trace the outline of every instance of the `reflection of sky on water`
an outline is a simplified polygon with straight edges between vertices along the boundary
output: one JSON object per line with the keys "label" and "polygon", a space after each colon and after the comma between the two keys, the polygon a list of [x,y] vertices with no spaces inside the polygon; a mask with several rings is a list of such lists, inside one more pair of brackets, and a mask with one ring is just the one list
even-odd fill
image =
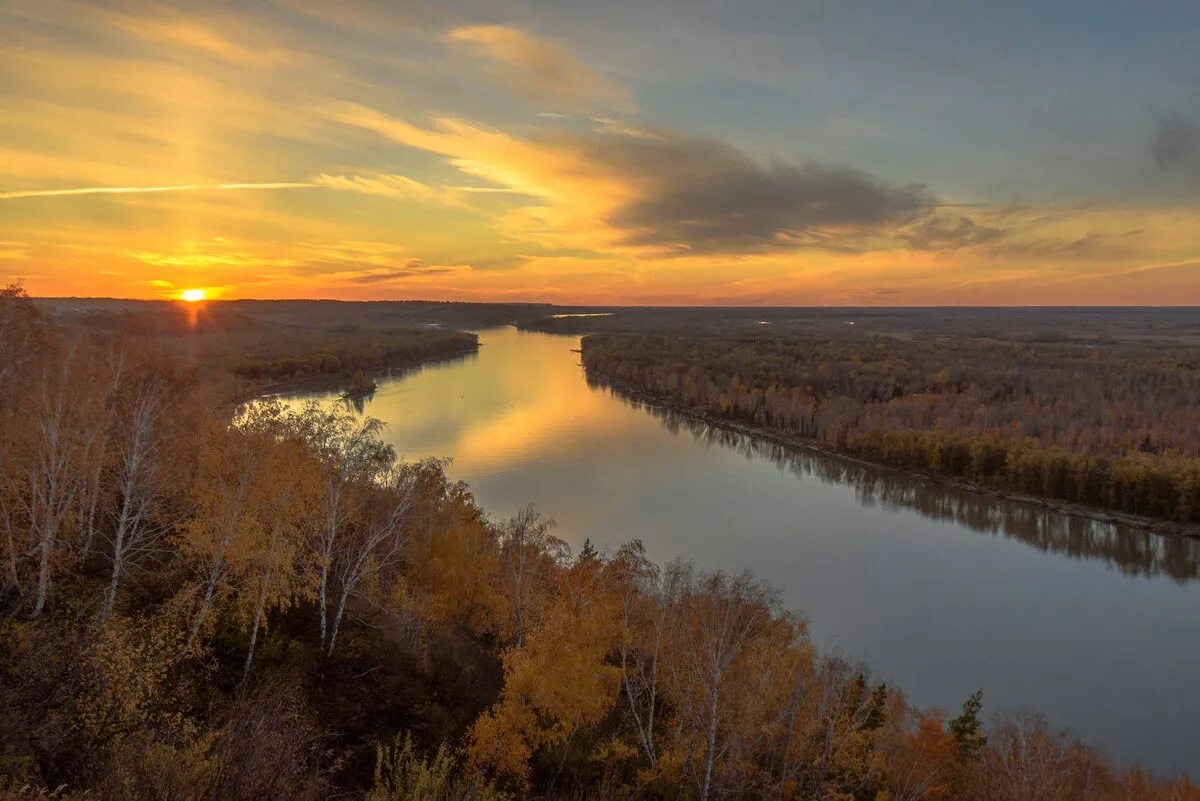
{"label": "reflection of sky on water", "polygon": [[452,476],[469,482],[486,511],[504,517],[530,501],[559,522],[559,533],[576,548],[586,539],[610,547],[638,537],[660,561],[682,555],[707,568],[751,568],[780,587],[786,603],[810,616],[816,644],[865,658],[882,677],[903,686],[917,704],[954,707],[981,685],[988,709],[1030,706],[1122,759],[1135,759],[1162,771],[1186,769],[1200,775],[1200,698],[1189,691],[1200,664],[1200,543],[1085,520],[1032,505],[1005,502],[838,459],[781,448],[632,404],[587,383],[577,358],[578,339],[503,329],[484,332],[479,355],[383,380],[364,410],[390,424],[386,435],[402,456],[453,456]]}

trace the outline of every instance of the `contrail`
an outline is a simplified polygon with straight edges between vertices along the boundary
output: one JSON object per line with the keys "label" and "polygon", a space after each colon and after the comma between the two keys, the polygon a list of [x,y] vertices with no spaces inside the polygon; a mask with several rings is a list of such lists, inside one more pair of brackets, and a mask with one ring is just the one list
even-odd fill
{"label": "contrail", "polygon": [[109,194],[168,192],[219,190],[251,190],[309,188],[320,188],[319,184],[308,182],[274,182],[270,183],[241,183],[195,184],[160,186],[90,187],[61,189],[0,192],[0,200],[6,200],[30,198]]}

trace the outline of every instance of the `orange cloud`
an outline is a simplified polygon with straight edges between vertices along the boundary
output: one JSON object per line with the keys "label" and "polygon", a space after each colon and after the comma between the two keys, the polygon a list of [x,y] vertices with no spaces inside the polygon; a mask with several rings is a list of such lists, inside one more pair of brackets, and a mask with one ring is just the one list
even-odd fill
{"label": "orange cloud", "polygon": [[588,160],[586,155],[566,144],[530,141],[451,117],[434,117],[433,127],[424,128],[360,105],[341,104],[331,109],[331,116],[339,122],[375,132],[398,143],[444,156],[458,171],[499,188],[542,201],[540,205],[524,205],[501,215],[496,224],[512,238],[557,247],[611,247],[619,236],[607,226],[606,217],[633,194],[627,180]]}
{"label": "orange cloud", "polygon": [[261,66],[275,66],[293,63],[295,59],[282,48],[265,46],[261,40],[251,44],[242,44],[190,17],[170,18],[153,18],[145,16],[114,15],[111,20],[117,27],[139,38],[156,43],[193,49],[208,55],[239,64]]}
{"label": "orange cloud", "polygon": [[627,113],[637,111],[636,106],[628,93],[606,77],[585,64],[559,43],[533,35],[518,28],[502,25],[471,25],[454,28],[447,36],[450,41],[468,46],[492,64],[494,74],[515,89],[539,100],[571,108],[608,108]]}

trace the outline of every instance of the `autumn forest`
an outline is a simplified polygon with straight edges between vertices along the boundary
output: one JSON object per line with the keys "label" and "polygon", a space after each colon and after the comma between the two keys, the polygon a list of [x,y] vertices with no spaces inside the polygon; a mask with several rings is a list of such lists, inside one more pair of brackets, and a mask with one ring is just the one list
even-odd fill
{"label": "autumn forest", "polygon": [[968,481],[977,485],[1189,524],[1200,523],[1200,421],[1194,413],[1200,382],[1193,349],[1147,345],[1119,347],[1066,342],[999,341],[980,338],[943,338],[771,336],[746,337],[606,335],[585,336],[582,357],[591,377],[702,416],[736,422],[884,464]]}
{"label": "autumn forest", "polygon": [[[360,797],[370,799],[630,798],[999,799],[1200,799],[1191,783],[1110,766],[1102,754],[1029,713],[994,718],[979,693],[949,711],[917,709],[863,664],[820,652],[809,642],[805,619],[783,608],[776,590],[751,575],[703,571],[684,561],[656,565],[636,540],[614,550],[570,550],[533,506],[506,520],[493,520],[435,458],[405,463],[381,440],[379,422],[319,403],[292,408],[267,399],[241,405],[245,368],[213,353],[189,362],[158,334],[55,322],[14,286],[0,300],[0,521],[3,528],[3,586],[0,601],[0,798],[227,799]],[[787,429],[872,456],[937,453],[949,470],[984,465],[992,478],[1022,459],[1108,458],[1109,470],[1165,470],[1194,456],[1194,433],[1179,424],[1189,380],[1180,365],[1162,361],[1137,368],[1164,390],[1154,411],[1119,394],[1084,417],[1086,386],[1044,417],[1028,409],[1028,391],[1114,371],[1107,360],[1059,354],[1046,370],[1012,377],[1022,353],[1001,346],[985,353],[996,378],[986,382],[973,353],[956,351],[940,371],[926,348],[745,341],[725,349],[710,341],[586,338],[583,357],[590,370],[711,412]],[[1174,505],[1135,508],[1189,520],[1191,496],[1173,486],[1143,495],[1135,473],[1125,493],[1100,500]],[[403,360],[440,358],[447,344],[429,334],[392,333]],[[902,433],[944,419],[958,424],[941,440]]]}
{"label": "autumn forest", "polygon": [[1198,0],[802,2],[794,0],[0,0],[0,801],[1200,801],[1200,112]]}

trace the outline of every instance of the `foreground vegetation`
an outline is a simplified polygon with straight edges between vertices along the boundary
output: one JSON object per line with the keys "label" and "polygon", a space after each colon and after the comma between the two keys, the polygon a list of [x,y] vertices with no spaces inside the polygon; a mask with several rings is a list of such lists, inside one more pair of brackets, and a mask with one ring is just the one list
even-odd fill
{"label": "foreground vegetation", "polygon": [[1190,524],[1200,523],[1200,420],[1195,413],[1195,400],[1200,394],[1200,374],[1194,349],[1103,349],[1070,344],[1021,343],[974,340],[831,339],[808,337],[677,337],[605,334],[583,338],[583,361],[591,378],[660,399],[683,411],[742,423],[885,464],[940,474],[1003,490],[1080,503]]}
{"label": "foreground vegetation", "polygon": [[860,665],[814,651],[803,620],[781,609],[774,592],[751,576],[704,573],[685,563],[653,565],[636,542],[604,554],[589,545],[574,556],[532,508],[503,523],[487,520],[464,485],[447,480],[442,462],[400,463],[380,438],[378,424],[326,406],[290,409],[268,402],[235,411],[227,387],[204,380],[152,341],[104,332],[56,329],[41,318],[17,289],[0,296],[0,520],[3,562],[0,621],[0,800],[55,796],[124,799],[228,799],[357,797],[371,799],[633,798],[996,799],[1028,801],[1200,799],[1188,780],[1154,781],[1136,770],[1115,770],[1096,752],[1028,714],[979,725],[980,697],[974,695],[954,717],[912,708],[899,689],[879,683]]}

